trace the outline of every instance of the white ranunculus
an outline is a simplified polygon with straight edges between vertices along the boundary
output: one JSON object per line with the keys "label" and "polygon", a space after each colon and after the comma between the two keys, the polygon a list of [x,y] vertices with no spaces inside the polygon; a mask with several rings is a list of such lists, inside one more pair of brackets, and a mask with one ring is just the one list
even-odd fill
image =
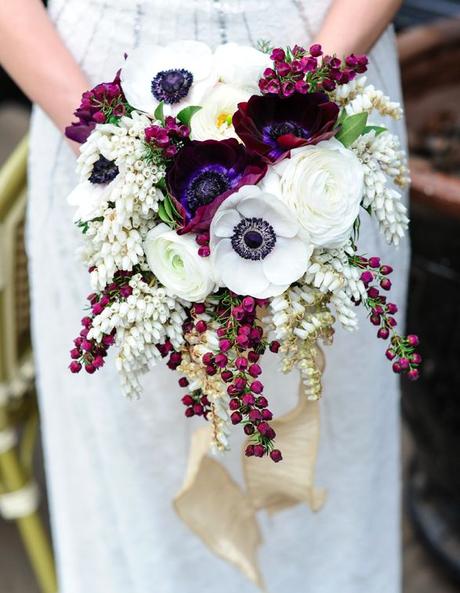
{"label": "white ranunculus", "polygon": [[354,154],[334,138],[311,146],[302,147],[291,151],[291,157],[273,166],[262,181],[263,189],[274,193],[294,212],[300,225],[307,233],[315,247],[340,247],[349,239],[355,221],[358,216],[364,188],[362,165]]}
{"label": "white ranunculus", "polygon": [[165,287],[174,295],[191,302],[199,302],[206,298],[214,289],[215,285],[212,279],[211,267],[209,259],[198,255],[198,247],[193,235],[179,235],[166,224],[161,223],[149,231],[144,242],[144,250],[148,264],[152,272]]}
{"label": "white ranunculus", "polygon": [[271,67],[272,63],[268,55],[252,47],[241,45],[234,43],[227,43],[217,47],[215,54],[217,68],[220,81],[226,84],[254,92],[259,92],[258,86],[258,82],[266,68]]}
{"label": "white ranunculus", "polygon": [[[121,70],[121,86],[130,105],[152,115],[159,103],[159,99],[154,96],[152,89],[152,82],[159,74],[173,70],[185,70],[192,75],[193,81],[186,95],[178,102],[168,104],[165,99],[164,114],[176,114],[183,108],[189,105],[200,105],[207,94],[217,81],[217,75],[214,56],[210,48],[205,43],[194,41],[177,41],[165,46],[155,45],[140,46],[130,52]],[[180,87],[180,81],[176,80],[176,84]]]}
{"label": "white ranunculus", "polygon": [[224,84],[218,84],[205,99],[202,104],[202,108],[193,115],[191,122],[191,139],[203,141],[208,139],[221,140],[233,137],[238,139],[232,124],[232,118],[237,108],[238,103],[249,100],[250,92]]}
{"label": "white ranunculus", "polygon": [[73,218],[74,222],[80,221],[85,222],[89,221],[101,215],[104,207],[109,200],[115,180],[108,184],[100,184],[92,183],[86,180],[77,185],[68,196],[67,200],[69,204],[77,207]]}
{"label": "white ranunculus", "polygon": [[248,295],[258,298],[266,298],[279,295],[287,289],[291,283],[297,280],[305,273],[313,248],[305,233],[300,236],[300,226],[290,210],[275,196],[260,190],[259,186],[249,185],[243,187],[224,201],[218,209],[211,224],[210,233],[211,258],[215,282],[241,295]]}

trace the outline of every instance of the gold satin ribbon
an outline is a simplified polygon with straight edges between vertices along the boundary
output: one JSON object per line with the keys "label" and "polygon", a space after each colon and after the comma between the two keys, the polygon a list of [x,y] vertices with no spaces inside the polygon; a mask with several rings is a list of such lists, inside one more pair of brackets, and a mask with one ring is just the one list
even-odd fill
{"label": "gold satin ribbon", "polygon": [[258,565],[257,554],[262,538],[256,515],[256,511],[264,509],[271,514],[299,503],[305,503],[314,511],[319,510],[325,501],[326,493],[314,486],[314,477],[320,432],[319,401],[308,401],[301,387],[297,405],[293,410],[271,423],[277,434],[276,443],[283,453],[283,461],[276,464],[267,457],[262,458],[246,457],[243,452],[243,463],[246,491],[239,486],[217,459],[208,455],[212,431],[207,427],[201,428],[193,434],[186,476],[182,487],[174,500],[176,511],[181,518],[204,542],[213,552],[237,567],[260,588],[264,588],[262,576]]}

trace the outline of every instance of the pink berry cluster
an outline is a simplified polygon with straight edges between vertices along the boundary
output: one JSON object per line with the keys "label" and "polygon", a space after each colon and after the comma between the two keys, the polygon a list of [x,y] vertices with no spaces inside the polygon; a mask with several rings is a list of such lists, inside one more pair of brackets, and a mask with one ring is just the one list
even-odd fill
{"label": "pink berry cluster", "polygon": [[132,294],[132,289],[128,283],[131,272],[118,271],[115,276],[113,282],[107,285],[101,293],[91,293],[87,298],[90,305],[90,314],[84,317],[81,321],[82,328],[79,335],[74,341],[74,348],[69,352],[72,360],[69,366],[71,373],[78,373],[84,368],[87,373],[92,374],[104,365],[109,347],[113,345],[115,341],[115,329],[109,334],[104,335],[101,342],[87,338],[93,323],[93,319],[98,315],[109,305],[116,300],[120,300],[128,298]]}
{"label": "pink berry cluster", "polygon": [[334,90],[337,85],[346,84],[358,74],[367,71],[368,58],[364,55],[349,55],[343,61],[335,56],[324,55],[320,44],[314,44],[308,50],[298,45],[286,50],[279,48],[273,49],[270,57],[273,61],[273,68],[267,68],[259,82],[259,88],[263,94],[278,94],[284,97],[297,93],[305,94],[309,92],[324,91],[329,92]]}
{"label": "pink berry cluster", "polygon": [[132,109],[127,102],[121,87],[120,80],[120,72],[117,72],[115,79],[111,82],[98,84],[92,89],[83,93],[80,105],[74,113],[79,120],[66,128],[65,133],[67,137],[77,142],[81,143],[85,142],[95,125],[105,123],[116,123],[120,117],[130,113]]}
{"label": "pink berry cluster", "polygon": [[189,127],[179,122],[175,117],[167,116],[163,126],[157,125],[148,126],[145,130],[145,140],[150,147],[158,148],[163,157],[169,159],[174,157],[185,141],[189,138],[190,132]]}
{"label": "pink berry cluster", "polygon": [[[282,455],[280,451],[274,448],[275,431],[270,425],[273,415],[268,406],[268,400],[263,394],[264,386],[260,379],[262,371],[259,360],[268,346],[272,352],[278,352],[279,342],[267,343],[261,326],[256,315],[256,308],[266,306],[266,301],[248,296],[242,297],[226,291],[221,292],[218,305],[209,311],[204,303],[198,303],[193,306],[190,313],[190,319],[186,324],[185,331],[194,331],[201,335],[207,331],[210,317],[218,323],[217,335],[219,340],[218,350],[205,352],[202,357],[202,363],[208,376],[220,375],[223,382],[227,384],[230,418],[233,425],[241,424],[246,435],[250,437],[250,441],[245,450],[246,455],[260,457],[267,455],[275,462],[281,461]],[[201,391],[185,395],[182,401],[186,407],[185,416],[204,415],[209,411],[209,401]],[[185,377],[179,379],[179,386],[187,387],[188,383]],[[177,368],[177,364],[170,365],[171,357],[167,365],[171,368]]]}
{"label": "pink berry cluster", "polygon": [[384,340],[391,338],[391,345],[386,351],[386,357],[393,362],[393,372],[405,374],[411,380],[417,380],[420,374],[419,367],[422,361],[421,355],[414,350],[419,343],[419,339],[416,335],[400,336],[396,331],[397,321],[394,316],[398,310],[397,305],[387,301],[387,297],[379,291],[390,291],[392,284],[388,276],[394,271],[390,265],[381,264],[380,257],[365,258],[357,255],[353,260],[354,265],[362,269],[361,279],[367,290],[367,299],[365,304],[369,311],[369,321],[378,328],[377,337]]}

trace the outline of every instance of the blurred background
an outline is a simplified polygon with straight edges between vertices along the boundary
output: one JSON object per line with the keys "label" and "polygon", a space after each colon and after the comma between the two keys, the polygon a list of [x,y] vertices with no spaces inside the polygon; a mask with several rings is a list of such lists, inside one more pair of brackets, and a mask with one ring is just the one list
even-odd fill
{"label": "blurred background", "polygon": [[[424,370],[422,380],[414,384],[405,383],[402,404],[404,511],[403,532],[404,554],[404,593],[449,593],[460,592],[460,191],[460,119],[458,107],[460,100],[460,0],[406,0],[395,21],[397,31],[408,128],[412,179],[411,200],[412,237],[412,260],[408,326],[421,335]],[[0,489],[19,490],[34,476],[41,492],[41,502],[38,513],[18,521],[0,519],[0,593],[40,593],[39,580],[43,591],[53,593],[53,580],[44,576],[51,561],[46,548],[49,531],[46,498],[33,392],[33,368],[30,363],[27,271],[23,243],[23,214],[25,195],[24,144],[11,159],[12,152],[27,132],[30,108],[28,101],[0,68],[0,168],[7,162],[8,172],[14,171],[17,184],[13,187],[0,172],[0,431],[11,425],[20,432],[21,444],[12,457],[0,440]],[[7,350],[11,353],[11,339],[14,343],[15,360],[8,359]],[[442,294],[442,304],[438,304],[438,294]],[[8,294],[8,277],[12,290]]]}

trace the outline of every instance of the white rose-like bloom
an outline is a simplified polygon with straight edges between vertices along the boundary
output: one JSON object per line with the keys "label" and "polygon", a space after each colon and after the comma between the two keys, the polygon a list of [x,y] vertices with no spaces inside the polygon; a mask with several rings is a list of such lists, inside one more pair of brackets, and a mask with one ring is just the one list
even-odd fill
{"label": "white rose-like bloom", "polygon": [[350,238],[354,222],[358,216],[364,189],[364,177],[362,165],[354,154],[334,138],[314,145],[291,150],[291,157],[273,166],[262,181],[263,189],[278,195],[285,204],[293,210],[301,227],[306,231],[315,247],[340,247]]}
{"label": "white rose-like bloom", "polygon": [[266,68],[274,66],[273,65],[268,55],[252,47],[241,45],[234,43],[229,43],[218,46],[215,52],[216,66],[218,70],[219,80],[224,83],[236,87],[259,93],[258,82]]}
{"label": "white rose-like bloom", "polygon": [[206,298],[214,289],[215,285],[212,279],[211,267],[209,259],[198,255],[198,247],[193,235],[179,235],[166,224],[161,223],[149,231],[144,242],[144,250],[150,270],[167,289],[174,295],[191,302],[199,302]]}
{"label": "white rose-like bloom", "polygon": [[305,273],[313,249],[304,232],[300,238],[300,226],[290,210],[275,196],[260,190],[259,186],[249,185],[241,188],[223,202],[216,212],[210,227],[210,236],[211,258],[215,280],[220,286],[224,286],[241,295],[248,295],[258,298],[266,298],[279,295]]}
{"label": "white rose-like bloom", "polygon": [[191,120],[191,139],[203,141],[208,139],[219,140],[223,140],[232,137],[238,139],[232,124],[232,118],[237,108],[238,103],[249,100],[250,92],[224,84],[218,84],[205,99],[202,104],[202,109],[195,113]]}
{"label": "white rose-like bloom", "polygon": [[217,75],[214,56],[211,50],[205,43],[194,41],[178,41],[165,46],[155,45],[141,46],[130,51],[121,71],[121,86],[130,105],[149,114],[153,114],[160,101],[164,101],[164,114],[177,114],[180,110],[189,105],[200,105],[207,94],[217,81]]}

